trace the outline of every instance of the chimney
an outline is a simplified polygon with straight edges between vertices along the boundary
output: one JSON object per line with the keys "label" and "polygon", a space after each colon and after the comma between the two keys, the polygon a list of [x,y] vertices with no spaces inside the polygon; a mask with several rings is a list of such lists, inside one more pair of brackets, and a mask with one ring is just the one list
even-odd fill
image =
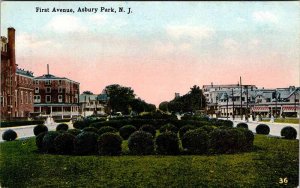
{"label": "chimney", "polygon": [[8,53],[10,60],[11,65],[14,71],[16,68],[15,53],[15,29],[11,27],[9,28],[8,29]]}
{"label": "chimney", "polygon": [[47,64],[47,75],[49,75],[49,64]]}

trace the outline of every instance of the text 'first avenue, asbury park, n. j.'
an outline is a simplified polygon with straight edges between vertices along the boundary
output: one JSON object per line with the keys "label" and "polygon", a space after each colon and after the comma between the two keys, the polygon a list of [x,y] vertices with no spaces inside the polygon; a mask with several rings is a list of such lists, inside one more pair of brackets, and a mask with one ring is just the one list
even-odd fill
{"label": "text 'first avenue, asbury park, n. j.'", "polygon": [[40,7],[36,7],[36,12],[43,13],[57,12],[64,13],[73,13],[77,12],[82,13],[124,13],[131,14],[132,12],[131,8],[117,7],[118,8],[110,7],[102,7],[96,8],[78,7],[76,10],[76,11],[72,8],[59,8],[55,7],[49,8]]}

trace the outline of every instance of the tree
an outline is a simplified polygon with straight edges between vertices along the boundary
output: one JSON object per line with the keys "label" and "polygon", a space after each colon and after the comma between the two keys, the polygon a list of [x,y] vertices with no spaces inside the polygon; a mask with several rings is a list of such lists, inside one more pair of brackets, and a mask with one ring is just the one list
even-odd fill
{"label": "tree", "polygon": [[165,102],[161,102],[159,105],[159,109],[165,112],[168,112],[168,103],[170,102],[166,101],[163,101]]}
{"label": "tree", "polygon": [[117,84],[113,84],[105,87],[104,92],[105,93],[109,96],[108,105],[110,109],[114,112],[118,112],[119,111],[123,113],[124,114],[128,114],[130,113],[130,109],[138,113],[146,111],[149,112],[154,111],[156,110],[156,106],[152,104],[149,104],[142,100],[138,98],[135,98],[134,90],[133,90],[129,87],[127,87],[121,86]]}
{"label": "tree", "polygon": [[93,95],[94,94],[90,91],[84,91],[83,94]]}
{"label": "tree", "polygon": [[[167,106],[169,111],[178,112],[194,112],[198,110],[204,109],[206,106],[206,101],[205,96],[204,96],[202,91],[199,86],[194,85],[191,89],[190,87],[190,92],[180,97],[177,97],[168,103]],[[160,107],[165,108],[166,102],[162,102],[160,105]]]}
{"label": "tree", "polygon": [[129,87],[124,87],[117,84],[113,84],[113,85],[106,86],[105,91],[106,94],[108,94],[109,98],[108,104],[112,111],[115,112],[119,111],[125,114],[128,114],[129,112],[129,104],[132,99],[134,99],[135,95],[133,90]]}

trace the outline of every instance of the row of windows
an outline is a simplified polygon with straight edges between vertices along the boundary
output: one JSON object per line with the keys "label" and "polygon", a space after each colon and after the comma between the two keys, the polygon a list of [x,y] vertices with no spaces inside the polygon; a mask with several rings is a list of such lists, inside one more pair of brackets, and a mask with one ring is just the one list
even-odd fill
{"label": "row of windows", "polygon": [[[46,85],[51,85],[52,81],[53,80],[45,80],[44,83]],[[39,80],[35,80],[34,82],[35,84],[39,84],[41,82]],[[62,85],[63,81],[64,80],[58,80],[58,84],[61,85]]]}
{"label": "row of windows", "polygon": [[[35,95],[34,98],[34,103],[41,103],[41,96],[39,95]],[[46,95],[45,98],[46,103],[51,103],[51,95]],[[63,102],[63,98],[62,95],[58,95],[58,102],[61,103]],[[67,103],[70,102],[72,101],[68,99],[72,99],[70,97],[66,96],[66,101]],[[74,102],[76,103],[77,102],[77,98],[74,98]]]}
{"label": "row of windows", "polygon": [[[46,87],[46,93],[51,93],[51,87]],[[59,87],[58,89],[58,93],[62,93],[63,91],[62,87]],[[39,93],[39,87],[36,87],[35,89],[35,93]]]}

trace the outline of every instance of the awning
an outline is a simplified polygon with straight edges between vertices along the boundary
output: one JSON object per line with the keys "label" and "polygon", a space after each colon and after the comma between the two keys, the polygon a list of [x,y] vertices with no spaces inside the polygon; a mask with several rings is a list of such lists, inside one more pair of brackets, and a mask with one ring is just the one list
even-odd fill
{"label": "awning", "polygon": [[283,112],[294,112],[299,110],[300,109],[299,106],[294,107],[296,106],[283,106],[282,109]]}
{"label": "awning", "polygon": [[269,112],[269,107],[263,106],[255,106],[257,107],[252,107],[251,111],[252,110],[254,112]]}

